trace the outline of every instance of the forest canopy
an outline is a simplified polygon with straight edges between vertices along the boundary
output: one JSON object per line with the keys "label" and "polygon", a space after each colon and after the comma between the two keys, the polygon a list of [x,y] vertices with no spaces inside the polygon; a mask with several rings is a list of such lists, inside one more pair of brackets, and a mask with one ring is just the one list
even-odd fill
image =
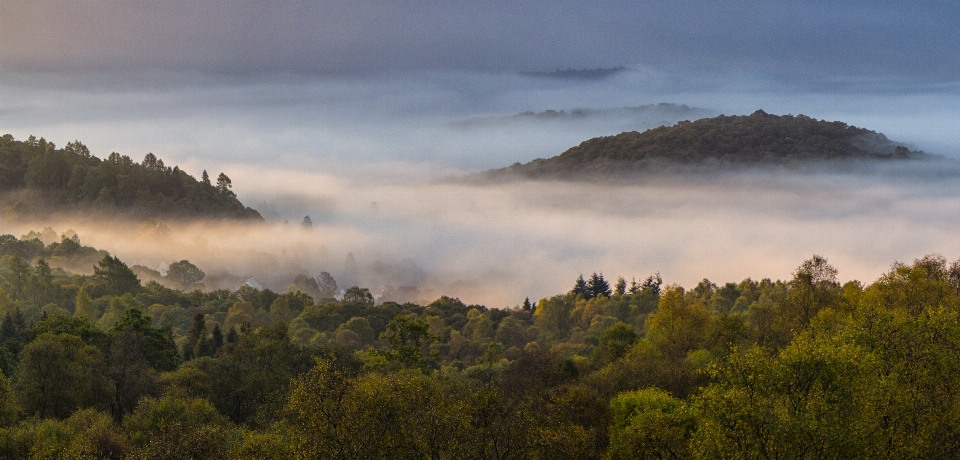
{"label": "forest canopy", "polygon": [[682,121],[673,126],[662,126],[642,132],[631,131],[615,135],[590,139],[556,156],[483,173],[481,177],[494,178],[516,176],[535,178],[556,178],[573,179],[607,175],[614,177],[629,173],[655,173],[665,170],[693,170],[706,164],[712,172],[717,167],[785,166],[818,162],[896,160],[930,158],[924,152],[911,150],[904,145],[891,141],[882,134],[838,121],[829,122],[802,115],[773,115],[759,110],[748,116],[720,116],[692,121]]}
{"label": "forest canopy", "polygon": [[51,212],[74,212],[114,214],[120,212],[135,218],[165,217],[170,218],[204,218],[263,219],[257,211],[243,206],[232,190],[232,182],[226,174],[220,173],[214,184],[205,171],[200,182],[175,166],[169,167],[153,153],[148,153],[139,164],[127,156],[114,152],[102,159],[92,155],[88,148],[77,140],[59,149],[51,142],[31,136],[26,141],[18,141],[8,134],[0,137],[0,193],[4,194],[5,217],[11,219]]}
{"label": "forest canopy", "polygon": [[[328,273],[298,275],[283,294],[245,284],[233,290],[199,290],[204,271],[187,260],[177,261],[165,275],[182,290],[144,281],[121,259],[79,244],[78,236],[64,234],[61,242],[45,244],[33,234],[0,237],[0,458],[402,458],[535,459],[588,458],[951,458],[960,451],[960,263],[933,254],[909,263],[897,262],[874,283],[839,282],[838,269],[818,254],[799,264],[788,280],[750,279],[720,284],[704,279],[692,288],[666,283],[657,272],[637,281],[595,273],[571,279],[569,291],[509,308],[487,308],[444,296],[424,305],[375,298],[366,287],[340,288]],[[92,264],[92,275],[81,275],[51,266],[50,260]]]}

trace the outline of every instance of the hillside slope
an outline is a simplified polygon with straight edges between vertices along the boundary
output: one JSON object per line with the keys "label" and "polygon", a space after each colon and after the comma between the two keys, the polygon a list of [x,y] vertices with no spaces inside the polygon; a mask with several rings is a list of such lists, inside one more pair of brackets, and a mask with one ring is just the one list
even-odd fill
{"label": "hillside slope", "polygon": [[77,141],[59,149],[52,143],[32,137],[20,142],[8,134],[0,137],[0,186],[6,218],[17,217],[25,214],[57,212],[112,213],[121,212],[130,217],[263,219],[257,211],[242,204],[231,190],[230,178],[222,174],[215,185],[207,178],[199,181],[178,168],[165,166],[162,160],[149,152],[141,163],[134,162],[130,157],[114,152],[104,159],[93,156],[85,146]]}
{"label": "hillside slope", "polygon": [[701,166],[718,167],[789,165],[817,162],[896,160],[925,158],[930,156],[920,151],[912,151],[903,145],[889,140],[882,134],[837,121],[829,122],[802,115],[772,115],[759,110],[748,116],[720,116],[692,121],[682,121],[673,126],[655,128],[641,133],[635,131],[590,139],[554,157],[487,172],[490,177],[513,174],[529,177],[575,178],[597,173],[608,174],[639,173],[686,167],[694,169]]}

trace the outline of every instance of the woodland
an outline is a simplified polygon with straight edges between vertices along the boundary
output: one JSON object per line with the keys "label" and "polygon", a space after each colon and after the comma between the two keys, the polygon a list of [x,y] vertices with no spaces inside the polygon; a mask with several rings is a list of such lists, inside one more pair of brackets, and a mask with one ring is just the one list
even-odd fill
{"label": "woodland", "polygon": [[[504,308],[470,305],[448,296],[417,303],[376,298],[366,286],[340,286],[329,272],[299,274],[281,293],[247,284],[231,289],[207,289],[205,272],[188,260],[173,262],[163,273],[127,263],[106,251],[83,245],[79,234],[45,229],[18,236],[0,234],[0,459],[392,458],[475,459],[798,458],[948,458],[960,456],[960,265],[934,253],[909,263],[895,262],[878,280],[839,282],[837,269],[819,254],[799,263],[788,280],[750,279],[720,284],[704,279],[694,287],[665,283],[657,272],[638,280],[593,273],[570,281],[570,291]],[[44,212],[128,213],[156,230],[166,226],[155,218],[215,217],[261,219],[237,200],[226,175],[198,180],[148,154],[141,164],[115,153],[100,161],[77,141],[60,150],[44,139],[0,137],[0,185],[13,199],[3,219],[22,219]],[[676,131],[653,131],[668,136],[716,123],[751,124],[756,115],[677,125]],[[775,117],[776,122],[820,128],[822,123],[799,117]],[[842,124],[832,124],[819,137],[862,132]],[[895,147],[889,159],[914,155]]]}
{"label": "woodland", "polygon": [[833,168],[842,163],[929,159],[936,157],[892,141],[882,134],[836,121],[819,120],[803,115],[774,115],[759,110],[747,116],[720,116],[680,122],[672,126],[662,126],[641,132],[634,131],[590,139],[556,156],[481,173],[478,178],[496,179],[517,176],[526,178],[604,180],[625,175],[657,174],[679,170],[685,173],[700,171],[715,175],[718,167],[741,169],[748,167],[794,167],[827,163]]}
{"label": "woodland", "polygon": [[[142,284],[132,269],[115,257],[80,244],[77,234],[46,246],[40,240],[3,235],[0,240],[0,458],[474,458],[478,459],[657,458],[947,458],[960,454],[960,264],[934,254],[908,264],[896,263],[876,281],[838,283],[836,268],[820,255],[801,262],[789,280],[750,279],[718,285],[705,279],[691,288],[664,283],[657,273],[642,280],[608,279],[597,273],[574,280],[571,291],[504,309],[467,304],[445,296],[427,304],[378,302],[365,287],[340,288],[329,274],[297,276],[283,293],[250,287],[205,292],[195,288],[204,272],[185,259],[172,265],[162,280]],[[52,267],[74,258],[97,259],[91,276]]]}
{"label": "woodland", "polygon": [[120,213],[135,218],[165,217],[171,219],[196,218],[263,219],[257,211],[243,206],[232,190],[232,180],[222,172],[213,184],[206,170],[199,181],[175,166],[171,168],[152,153],[148,153],[140,164],[128,157],[112,151],[105,160],[92,155],[89,149],[79,141],[71,142],[59,150],[54,143],[31,136],[26,141],[18,141],[8,134],[0,137],[0,194],[4,195],[5,218],[12,219],[61,212],[112,215]]}

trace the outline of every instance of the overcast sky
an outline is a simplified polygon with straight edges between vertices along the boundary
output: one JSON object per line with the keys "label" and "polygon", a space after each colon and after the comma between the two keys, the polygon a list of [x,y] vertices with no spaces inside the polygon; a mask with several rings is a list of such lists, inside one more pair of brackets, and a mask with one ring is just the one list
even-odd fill
{"label": "overcast sky", "polygon": [[699,0],[502,1],[494,0],[427,1],[311,0],[270,1],[250,0],[5,0],[0,8],[4,23],[0,31],[0,62],[5,70],[97,71],[146,69],[247,75],[290,72],[302,74],[349,74],[418,70],[516,71],[621,66],[642,66],[699,73],[756,71],[782,77],[904,77],[953,82],[960,70],[959,3],[950,1],[865,0],[861,1]]}

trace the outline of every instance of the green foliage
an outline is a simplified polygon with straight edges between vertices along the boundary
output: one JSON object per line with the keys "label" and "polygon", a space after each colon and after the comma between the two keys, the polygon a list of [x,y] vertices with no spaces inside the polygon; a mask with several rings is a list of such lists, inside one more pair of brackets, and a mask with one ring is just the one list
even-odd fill
{"label": "green foliage", "polygon": [[186,260],[182,260],[170,264],[167,273],[166,278],[176,285],[185,290],[190,290],[198,287],[198,283],[204,279],[205,273],[195,265]]}
{"label": "green foliage", "polygon": [[[613,293],[598,274],[577,284],[582,289],[512,309],[487,308],[444,296],[426,306],[388,301],[376,305],[368,289],[352,287],[342,301],[327,298],[318,303],[299,286],[321,291],[320,283],[300,279],[283,295],[246,286],[234,291],[174,290],[153,282],[141,287],[119,259],[102,256],[95,276],[73,275],[45,264],[51,249],[80,245],[70,237],[48,246],[0,236],[0,250],[8,251],[0,266],[0,458],[538,458],[953,458],[960,449],[960,266],[937,255],[895,265],[874,283],[837,282],[837,271],[820,255],[803,262],[786,281],[701,282],[690,290],[663,283],[658,274],[628,284],[622,277]],[[49,239],[52,231],[25,236]]]}
{"label": "green foliage", "polygon": [[424,321],[417,319],[411,319],[406,316],[398,316],[388,323],[386,331],[380,334],[380,338],[388,342],[390,346],[390,350],[375,350],[378,354],[382,355],[388,362],[395,363],[401,367],[427,370],[436,363],[423,352],[435,341],[439,338],[429,333],[429,325]]}
{"label": "green foliage", "polygon": [[65,418],[79,408],[92,406],[103,389],[104,383],[98,370],[102,362],[101,352],[95,347],[86,344],[77,336],[66,334],[55,334],[47,332],[40,335],[24,347],[17,370],[16,387],[20,405],[25,414],[42,417]]}
{"label": "green foliage", "polygon": [[221,173],[214,188],[208,178],[198,181],[175,166],[168,167],[152,153],[147,154],[141,163],[137,163],[127,156],[113,152],[105,160],[91,155],[88,148],[78,141],[72,142],[62,149],[41,138],[17,141],[10,135],[0,137],[0,192],[27,190],[36,198],[29,203],[17,202],[7,207],[6,216],[15,219],[40,211],[121,211],[133,216],[208,217],[254,219],[263,219],[256,211],[241,204],[231,189],[232,183],[226,175]]}
{"label": "green foliage", "polygon": [[93,279],[104,292],[110,295],[121,295],[125,293],[133,293],[140,288],[140,281],[129,267],[115,256],[104,256],[94,268],[94,272]]}
{"label": "green foliage", "polygon": [[612,460],[645,458],[646,459],[681,459],[690,457],[690,440],[696,430],[697,414],[683,401],[670,396],[667,392],[657,388],[647,388],[632,392],[622,393],[611,401],[612,422],[610,426],[610,438],[609,455]]}
{"label": "green foliage", "polygon": [[682,121],[673,126],[663,126],[640,133],[635,131],[590,139],[552,158],[535,160],[529,163],[490,172],[494,175],[505,172],[533,177],[581,178],[592,172],[607,178],[631,171],[660,172],[681,165],[709,164],[710,172],[723,165],[786,165],[817,161],[868,160],[900,160],[926,157],[925,153],[912,151],[878,133],[839,122],[829,122],[800,115],[775,116],[759,110],[748,116],[721,116],[693,121]]}
{"label": "green foliage", "polygon": [[210,403],[202,399],[182,399],[170,397],[158,399],[149,398],[142,400],[133,414],[125,419],[124,428],[128,434],[131,444],[131,458],[198,459],[227,459],[232,446],[239,443],[238,437],[229,421],[217,412]]}

